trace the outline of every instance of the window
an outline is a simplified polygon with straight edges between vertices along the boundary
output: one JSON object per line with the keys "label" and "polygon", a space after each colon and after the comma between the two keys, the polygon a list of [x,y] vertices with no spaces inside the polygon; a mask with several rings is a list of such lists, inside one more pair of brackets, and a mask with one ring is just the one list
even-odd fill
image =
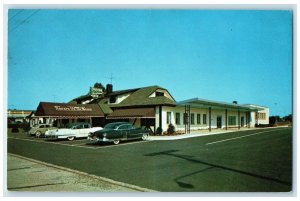
{"label": "window", "polygon": [[176,113],[176,124],[179,125],[180,125],[180,113]]}
{"label": "window", "polygon": [[228,116],[228,125],[236,125],[236,116]]}
{"label": "window", "polygon": [[258,113],[258,119],[266,119],[266,113]]}
{"label": "window", "polygon": [[162,92],[156,92],[155,94],[156,98],[158,96],[164,96],[164,93]]}
{"label": "window", "polygon": [[207,124],[207,115],[205,114],[203,114],[203,124]]}
{"label": "window", "polygon": [[198,125],[201,124],[201,114],[197,114],[197,123]]}
{"label": "window", "polygon": [[84,128],[90,128],[89,124],[84,124]]}
{"label": "window", "polygon": [[128,125],[128,129],[131,130],[129,129],[134,129],[134,126],[132,125]]}
{"label": "window", "polygon": [[124,130],[128,129],[128,125],[123,125],[119,126],[118,130]]}
{"label": "window", "polygon": [[195,120],[194,122],[195,118],[195,114],[193,113],[191,113],[191,124],[194,125],[195,124]]}
{"label": "window", "polygon": [[170,124],[171,122],[171,112],[167,112],[167,124]]}
{"label": "window", "polygon": [[116,96],[111,96],[109,102],[112,103],[116,103]]}

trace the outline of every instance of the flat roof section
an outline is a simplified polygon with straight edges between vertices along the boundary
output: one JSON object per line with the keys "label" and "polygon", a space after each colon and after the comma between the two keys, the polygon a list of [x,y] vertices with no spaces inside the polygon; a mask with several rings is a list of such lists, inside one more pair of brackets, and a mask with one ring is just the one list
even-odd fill
{"label": "flat roof section", "polygon": [[210,107],[213,109],[223,109],[236,110],[249,112],[254,111],[256,112],[263,109],[251,106],[251,105],[246,106],[246,105],[235,104],[231,103],[221,102],[214,101],[203,99],[195,98],[191,98],[193,99],[190,99],[182,101],[176,103],[177,106],[180,106],[189,105],[196,108],[204,108],[206,109]]}

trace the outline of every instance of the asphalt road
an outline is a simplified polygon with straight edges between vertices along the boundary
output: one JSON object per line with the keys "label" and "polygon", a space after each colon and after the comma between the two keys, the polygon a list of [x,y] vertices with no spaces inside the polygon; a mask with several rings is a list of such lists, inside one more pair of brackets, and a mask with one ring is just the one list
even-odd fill
{"label": "asphalt road", "polygon": [[50,142],[20,134],[8,134],[8,152],[60,166],[138,186],[163,192],[289,192],[292,188],[292,128],[278,128],[276,129],[267,129],[238,132],[170,141],[135,141],[127,142],[116,145],[99,144],[95,145],[86,145],[86,140],[64,141]]}

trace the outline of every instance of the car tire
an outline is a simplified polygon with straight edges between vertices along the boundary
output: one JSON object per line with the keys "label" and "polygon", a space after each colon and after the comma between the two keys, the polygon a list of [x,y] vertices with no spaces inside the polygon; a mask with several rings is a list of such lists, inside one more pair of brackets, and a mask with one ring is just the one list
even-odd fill
{"label": "car tire", "polygon": [[142,136],[142,140],[146,140],[148,138],[148,134],[143,134]]}
{"label": "car tire", "polygon": [[113,143],[114,144],[116,145],[120,143],[120,140],[114,140]]}
{"label": "car tire", "polygon": [[35,134],[35,135],[38,139],[41,135],[42,134],[41,131],[37,131]]}
{"label": "car tire", "polygon": [[73,136],[69,136],[71,137],[67,137],[67,139],[70,141],[72,141],[76,138]]}

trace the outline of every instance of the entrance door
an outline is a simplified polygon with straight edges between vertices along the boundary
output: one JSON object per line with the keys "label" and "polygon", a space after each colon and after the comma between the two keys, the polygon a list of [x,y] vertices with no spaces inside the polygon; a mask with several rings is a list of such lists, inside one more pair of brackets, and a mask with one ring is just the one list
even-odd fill
{"label": "entrance door", "polygon": [[244,127],[244,117],[241,117],[241,127]]}
{"label": "entrance door", "polygon": [[217,116],[217,128],[222,128],[222,116]]}

